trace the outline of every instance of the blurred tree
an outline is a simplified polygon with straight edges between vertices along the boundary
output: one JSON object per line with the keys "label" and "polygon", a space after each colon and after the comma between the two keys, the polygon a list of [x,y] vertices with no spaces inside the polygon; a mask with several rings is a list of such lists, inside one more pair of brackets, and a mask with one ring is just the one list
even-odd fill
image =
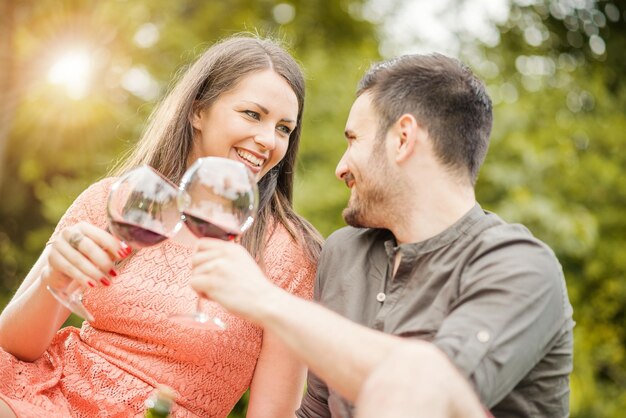
{"label": "blurred tree", "polygon": [[[13,82],[14,76],[15,59],[12,53],[15,15],[15,6],[14,1],[8,0],[1,6],[0,21],[0,30],[2,30],[0,42],[0,62],[2,62],[2,73],[0,73],[0,110],[0,168],[4,166],[5,155],[7,140],[15,108],[12,99],[15,95]],[[2,170],[0,170],[0,184],[2,181]]]}
{"label": "blurred tree", "polygon": [[[158,99],[164,94],[176,73],[215,40],[236,32],[249,31],[284,39],[304,66],[308,85],[301,156],[296,187],[296,208],[326,234],[341,225],[340,210],[345,201],[345,187],[333,178],[334,167],[343,149],[343,128],[358,79],[370,61],[378,59],[375,25],[363,18],[362,8],[365,0],[295,0],[287,2],[272,0],[231,0],[227,2],[144,0],[112,0],[97,2],[85,0],[42,0],[35,2],[4,0],[0,6],[0,193],[0,306],[4,306],[40,253],[58,220],[75,197],[89,184],[106,173],[140,135],[144,121]],[[233,411],[232,417],[244,416],[246,397]],[[69,324],[80,325],[80,321],[72,316]]]}
{"label": "blurred tree", "polygon": [[626,409],[626,276],[626,259],[622,254],[626,241],[626,190],[624,136],[626,129],[626,83],[624,79],[626,64],[626,1],[566,0],[513,1],[508,21],[499,27],[500,41],[497,47],[468,45],[463,49],[464,59],[484,76],[495,104],[495,122],[491,148],[478,185],[479,201],[508,220],[522,222],[554,249],[562,263],[575,311],[575,364],[572,379],[572,417],[621,417]]}

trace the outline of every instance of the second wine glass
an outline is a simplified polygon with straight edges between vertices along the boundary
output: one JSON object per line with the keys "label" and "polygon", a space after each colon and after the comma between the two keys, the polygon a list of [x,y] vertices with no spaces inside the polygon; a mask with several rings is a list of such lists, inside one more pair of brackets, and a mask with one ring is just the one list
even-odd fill
{"label": "second wine glass", "polygon": [[[226,240],[234,240],[252,224],[258,204],[258,192],[254,175],[244,164],[229,159],[216,157],[199,158],[187,171],[181,180],[178,203],[179,209],[182,213],[182,219],[191,232],[198,237],[208,237]],[[202,311],[201,306],[203,298],[199,295],[195,312],[175,315],[171,319],[196,328],[225,329],[226,326],[223,321]]]}

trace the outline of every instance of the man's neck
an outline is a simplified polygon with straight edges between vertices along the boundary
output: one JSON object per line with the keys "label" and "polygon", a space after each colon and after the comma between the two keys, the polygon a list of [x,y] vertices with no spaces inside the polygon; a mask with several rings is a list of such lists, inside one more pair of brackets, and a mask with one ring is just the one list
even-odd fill
{"label": "man's neck", "polygon": [[469,212],[476,203],[473,187],[460,187],[452,190],[440,191],[434,190],[426,196],[418,197],[411,203],[403,207],[403,217],[396,217],[397,221],[388,227],[394,235],[398,244],[420,242],[436,236],[447,229]]}

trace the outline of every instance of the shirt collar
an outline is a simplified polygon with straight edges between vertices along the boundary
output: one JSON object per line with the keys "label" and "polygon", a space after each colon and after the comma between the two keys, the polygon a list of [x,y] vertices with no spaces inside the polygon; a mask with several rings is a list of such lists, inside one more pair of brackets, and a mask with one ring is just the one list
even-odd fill
{"label": "shirt collar", "polygon": [[427,253],[438,249],[448,245],[464,234],[479,220],[487,215],[477,202],[468,212],[452,225],[440,233],[426,240],[414,243],[407,243],[398,245],[394,237],[384,242],[386,252],[389,257],[393,256],[400,250],[403,255],[403,260],[416,257],[421,254]]}

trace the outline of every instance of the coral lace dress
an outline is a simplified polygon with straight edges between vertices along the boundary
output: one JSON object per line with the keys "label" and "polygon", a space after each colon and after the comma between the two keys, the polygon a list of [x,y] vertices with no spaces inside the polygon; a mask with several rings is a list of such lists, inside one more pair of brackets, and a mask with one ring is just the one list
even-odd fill
{"label": "coral lace dress", "polygon": [[[22,362],[0,349],[0,397],[12,407],[18,417],[129,417],[142,416],[144,402],[159,383],[173,387],[179,394],[174,417],[225,417],[250,384],[262,344],[262,329],[225,312],[218,304],[207,302],[204,309],[218,316],[227,324],[227,331],[199,330],[183,326],[167,319],[174,313],[193,312],[198,297],[188,285],[192,249],[169,239],[161,244],[138,251],[125,264],[111,286],[85,290],[84,303],[97,319],[92,323],[84,322],[82,328],[66,327],[58,332],[47,351],[35,362]],[[284,229],[278,227],[266,246],[264,262],[271,280],[289,292],[311,299],[315,269]],[[102,228],[106,227],[105,204],[113,178],[109,178],[94,184],[80,195],[61,220],[52,238],[64,227],[84,220]]]}

